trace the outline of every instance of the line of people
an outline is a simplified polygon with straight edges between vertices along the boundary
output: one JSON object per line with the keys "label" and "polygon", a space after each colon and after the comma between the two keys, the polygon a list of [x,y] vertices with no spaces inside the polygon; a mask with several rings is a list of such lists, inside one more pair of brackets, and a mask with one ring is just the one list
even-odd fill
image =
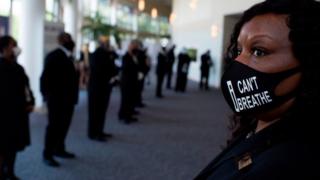
{"label": "line of people", "polygon": [[[175,62],[175,50],[176,46],[174,45],[168,48],[164,46],[159,51],[157,58],[157,63],[156,72],[157,78],[156,93],[156,97],[161,98],[163,97],[162,88],[165,78],[167,75],[166,88],[171,89],[173,69],[173,66]],[[188,78],[189,67],[192,60],[185,47],[181,51],[178,55],[178,62],[176,72],[177,77],[175,86],[174,90],[177,92],[185,92],[186,90]],[[200,90],[209,90],[209,84],[210,68],[214,65],[210,53],[210,49],[201,56],[201,62],[200,69],[201,73],[199,86]]]}
{"label": "line of people", "polygon": [[[87,90],[88,96],[88,129],[87,134],[89,139],[94,141],[105,142],[114,135],[104,132],[105,118],[109,103],[113,87],[119,84],[121,95],[121,102],[118,114],[119,121],[125,124],[130,124],[138,121],[137,115],[140,113],[136,108],[141,108],[146,106],[143,101],[142,95],[146,78],[151,68],[151,62],[146,49],[141,41],[137,40],[133,40],[129,45],[127,52],[123,55],[121,68],[116,66],[115,61],[119,56],[110,45],[107,37],[100,37],[98,46],[94,53],[90,55],[89,62],[89,74]],[[43,155],[43,159],[44,163],[52,167],[59,167],[60,163],[54,158],[57,157],[72,159],[76,157],[74,153],[67,151],[65,142],[72,119],[75,106],[78,101],[79,83],[80,73],[76,65],[73,55],[75,44],[70,34],[64,32],[58,35],[57,39],[59,46],[54,50],[46,55],[44,62],[44,68],[40,78],[40,90],[48,110],[48,123],[46,128]],[[35,101],[31,90],[29,84],[28,78],[21,65],[17,64],[17,57],[21,53],[21,49],[17,47],[17,42],[9,36],[0,37],[0,83],[4,84],[0,91],[0,179],[15,179],[14,166],[16,154],[30,144],[30,138],[28,117],[34,106]],[[158,76],[156,96],[163,98],[161,88],[165,75],[167,76],[167,88],[171,90],[171,82],[173,65],[175,60],[174,50],[175,46],[166,51],[164,47],[158,56],[158,62],[156,72]],[[184,50],[178,57],[177,80],[175,90],[184,92],[186,87],[188,69],[190,61],[190,58]]]}

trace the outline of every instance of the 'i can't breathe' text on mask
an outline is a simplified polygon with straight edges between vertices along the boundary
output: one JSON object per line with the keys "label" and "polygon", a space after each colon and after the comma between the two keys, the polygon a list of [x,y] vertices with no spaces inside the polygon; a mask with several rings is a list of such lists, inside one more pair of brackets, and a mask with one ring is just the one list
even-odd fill
{"label": "'i can't breathe' text on mask", "polygon": [[282,104],[295,95],[295,91],[292,92],[283,96],[276,96],[274,92],[277,85],[283,80],[287,78],[300,71],[298,67],[281,72],[277,73],[266,73],[258,71],[248,66],[234,60],[226,70],[221,80],[221,86],[223,94],[227,102],[236,114],[243,115],[250,115],[270,110]]}

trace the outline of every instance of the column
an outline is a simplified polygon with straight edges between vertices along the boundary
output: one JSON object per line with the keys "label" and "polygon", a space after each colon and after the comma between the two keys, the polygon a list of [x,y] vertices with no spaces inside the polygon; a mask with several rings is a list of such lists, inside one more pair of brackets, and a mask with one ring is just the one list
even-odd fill
{"label": "column", "polygon": [[63,21],[65,25],[65,31],[71,34],[72,38],[75,40],[76,44],[75,52],[79,52],[81,48],[82,35],[81,37],[82,14],[82,7],[83,9],[82,1],[75,0],[71,1],[69,0],[65,0],[63,4],[64,9],[63,20]]}
{"label": "column", "polygon": [[21,0],[21,10],[19,34],[19,45],[22,49],[22,53],[19,58],[19,62],[23,65],[28,76],[30,81],[30,84],[36,99],[36,105],[39,106],[42,104],[42,98],[40,92],[40,76],[43,69],[44,49],[44,28],[45,6],[45,0]]}

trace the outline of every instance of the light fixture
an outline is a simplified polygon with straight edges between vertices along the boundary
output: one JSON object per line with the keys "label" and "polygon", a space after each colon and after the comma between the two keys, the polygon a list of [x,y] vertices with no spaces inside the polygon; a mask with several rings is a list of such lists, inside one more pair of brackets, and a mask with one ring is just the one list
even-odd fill
{"label": "light fixture", "polygon": [[170,24],[174,24],[172,23],[174,22],[176,18],[176,14],[172,12],[170,15],[169,20]]}
{"label": "light fixture", "polygon": [[145,0],[139,0],[138,3],[138,7],[139,11],[143,11],[145,8]]}
{"label": "light fixture", "polygon": [[151,13],[152,18],[157,18],[158,14],[158,12],[156,8],[152,8]]}
{"label": "light fixture", "polygon": [[216,38],[218,35],[218,26],[216,25],[212,25],[211,28],[211,34],[212,38]]}
{"label": "light fixture", "polygon": [[197,8],[198,0],[191,0],[189,4],[189,7],[193,10],[195,10]]}

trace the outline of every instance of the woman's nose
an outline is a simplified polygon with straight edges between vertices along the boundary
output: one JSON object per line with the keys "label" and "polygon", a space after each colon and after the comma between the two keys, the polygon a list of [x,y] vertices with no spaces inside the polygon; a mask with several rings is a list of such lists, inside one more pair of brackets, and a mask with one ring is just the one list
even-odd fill
{"label": "woman's nose", "polygon": [[247,53],[246,52],[243,52],[239,53],[239,54],[235,59],[235,61],[237,61],[243,64],[246,64],[247,66],[249,59],[249,57]]}

